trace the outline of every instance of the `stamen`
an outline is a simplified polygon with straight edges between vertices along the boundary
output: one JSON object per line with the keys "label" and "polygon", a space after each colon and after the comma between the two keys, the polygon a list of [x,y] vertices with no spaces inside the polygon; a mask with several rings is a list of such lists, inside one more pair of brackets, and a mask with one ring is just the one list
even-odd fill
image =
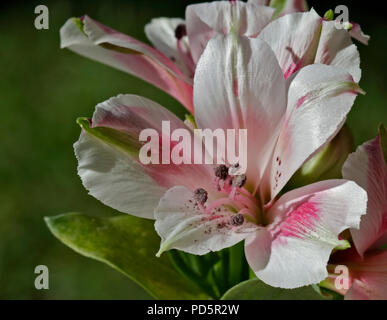
{"label": "stamen", "polygon": [[215,175],[216,177],[221,179],[222,180],[226,180],[228,176],[228,170],[227,166],[223,165],[220,165],[215,168]]}
{"label": "stamen", "polygon": [[202,205],[206,202],[208,198],[208,194],[207,191],[202,188],[199,188],[194,191],[194,200],[198,202]]}
{"label": "stamen", "polygon": [[242,169],[244,169],[238,164],[240,163],[237,163],[231,166],[230,167],[228,171],[228,174],[232,176],[240,175],[244,173],[243,171],[242,173]]}
{"label": "stamen", "polygon": [[235,226],[239,226],[243,224],[245,219],[244,220],[244,216],[242,214],[238,213],[238,214],[233,215],[230,220],[231,224]]}
{"label": "stamen", "polygon": [[187,35],[186,25],[184,24],[180,24],[176,27],[175,31],[175,35],[176,39],[180,40],[181,39],[185,36]]}
{"label": "stamen", "polygon": [[235,187],[241,188],[245,185],[247,178],[245,174],[240,175],[236,176],[235,176],[233,180],[233,186],[237,186]]}

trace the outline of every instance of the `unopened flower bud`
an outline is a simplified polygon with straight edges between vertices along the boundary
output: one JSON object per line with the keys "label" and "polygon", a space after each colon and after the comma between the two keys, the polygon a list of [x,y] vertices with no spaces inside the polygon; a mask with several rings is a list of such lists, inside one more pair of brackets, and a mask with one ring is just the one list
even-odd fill
{"label": "unopened flower bud", "polygon": [[334,13],[332,9],[329,10],[325,13],[323,18],[326,20],[331,21],[334,19]]}
{"label": "unopened flower bud", "polygon": [[197,129],[197,126],[195,120],[193,116],[189,114],[186,114],[185,117],[184,124],[189,128],[192,130]]}
{"label": "unopened flower bud", "polygon": [[319,181],[324,180],[341,178],[341,170],[344,163],[348,156],[353,150],[353,137],[348,127],[344,126],[332,141],[331,141],[311,158],[297,171],[288,183],[286,187],[287,190],[293,189]]}

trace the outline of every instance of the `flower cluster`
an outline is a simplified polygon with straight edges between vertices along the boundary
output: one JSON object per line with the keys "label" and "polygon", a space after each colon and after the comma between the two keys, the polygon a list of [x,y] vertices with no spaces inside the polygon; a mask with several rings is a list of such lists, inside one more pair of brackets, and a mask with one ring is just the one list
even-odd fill
{"label": "flower cluster", "polygon": [[[143,97],[127,94],[118,96],[98,104],[92,118],[77,119],[83,131],[74,146],[78,164],[78,174],[89,193],[105,204],[122,212],[149,219],[155,219],[155,228],[162,240],[157,256],[170,249],[177,249],[191,254],[202,255],[230,247],[244,240],[246,260],[258,278],[273,287],[293,288],[320,283],[331,290],[334,279],[330,268],[341,263],[353,266],[351,290],[341,293],[350,298],[367,297],[387,297],[386,252],[370,250],[386,242],[387,218],[387,183],[386,164],[380,137],[366,144],[347,160],[343,170],[343,179],[333,179],[312,183],[289,191],[288,182],[305,163],[327,147],[341,130],[358,94],[364,93],[358,84],[361,74],[359,53],[350,35],[364,42],[368,40],[357,24],[352,24],[352,30],[338,29],[328,16],[321,17],[303,1],[288,1],[280,8],[273,8],[267,0],[217,1],[187,6],[185,18],[156,18],[146,25],[145,31],[154,48],[103,25],[87,16],[69,19],[61,30],[61,47],[142,78],[170,94],[186,107],[191,120],[184,122],[162,106]],[[194,140],[194,128],[216,130],[247,129],[247,167],[243,172],[238,171],[238,163],[202,164],[143,164],[139,159],[139,151],[144,144],[138,138],[141,131],[150,128],[162,135],[162,121],[169,121],[171,129],[186,129]],[[353,242],[357,250],[343,250]],[[342,236],[348,228],[352,236]],[[367,273],[371,265],[373,274]]]}

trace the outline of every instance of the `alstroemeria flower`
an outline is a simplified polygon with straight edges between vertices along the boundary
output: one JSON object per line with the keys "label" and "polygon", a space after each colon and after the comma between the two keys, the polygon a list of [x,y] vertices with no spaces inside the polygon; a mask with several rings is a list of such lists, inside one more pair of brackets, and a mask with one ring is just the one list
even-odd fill
{"label": "alstroemeria flower", "polygon": [[[261,5],[270,6],[276,7],[278,12],[276,12],[276,16],[279,15],[281,16],[289,13],[300,12],[304,12],[308,10],[308,6],[306,0],[289,0],[285,1],[269,0],[248,0],[249,3],[253,3]],[[354,22],[349,22],[350,27],[349,32],[350,36],[364,44],[367,45],[370,38],[370,36],[363,33],[359,24]]]}
{"label": "alstroemeria flower", "polygon": [[[191,59],[187,47],[186,39],[183,21],[176,19],[162,19],[152,22],[146,30],[149,37],[163,52],[154,48],[135,39],[103,25],[87,16],[69,19],[60,30],[61,40],[61,48],[67,48],[77,53],[134,75],[158,87],[178,100],[191,112],[193,111],[192,100],[192,67],[189,61]],[[153,33],[156,26],[159,30],[160,39]],[[182,27],[179,34],[174,34],[181,23]]]}
{"label": "alstroemeria flower", "polygon": [[319,63],[343,67],[354,77],[355,81],[359,81],[361,76],[359,54],[356,47],[352,42],[350,34],[344,29],[337,29],[334,21],[329,21],[319,16],[313,9],[308,12],[297,12],[307,8],[302,1],[288,1],[282,16],[270,22],[270,18],[275,13],[273,8],[262,6],[265,1],[249,1],[247,4],[239,1],[230,2],[222,1],[199,4],[188,6],[186,11],[187,31],[193,59],[198,61],[209,39],[218,34],[228,34],[232,26],[238,34],[254,38],[258,37],[268,43],[275,53],[285,77],[289,77],[304,66],[315,63]]}
{"label": "alstroemeria flower", "polygon": [[229,34],[232,28],[237,34],[249,37],[256,37],[260,32],[271,20],[275,10],[270,7],[250,2],[246,3],[241,1],[212,1],[214,2],[201,3],[187,6],[186,13],[187,33],[193,59],[197,64],[207,44],[210,39],[219,34]]}
{"label": "alstroemeria flower", "polygon": [[155,226],[162,239],[159,253],[174,248],[196,254],[219,250],[246,239],[246,258],[257,276],[270,285],[291,288],[319,282],[327,276],[326,265],[332,249],[341,244],[338,235],[345,229],[358,227],[361,215],[366,211],[366,192],[353,182],[345,180],[328,180],[288,192],[280,197],[279,192],[297,169],[318,150],[334,137],[344,122],[360,89],[349,73],[342,69],[326,65],[314,64],[301,69],[290,82],[285,80],[275,55],[268,45],[260,39],[252,39],[233,33],[229,35],[218,35],[210,40],[197,66],[194,83],[195,119],[199,129],[248,129],[246,173],[235,176],[229,174],[238,164],[228,163],[214,167],[207,165],[143,165],[138,158],[139,148],[138,135],[142,128],[154,128],[162,138],[161,120],[171,121],[171,129],[185,127],[184,123],[156,103],[134,96],[119,96],[99,105],[91,121],[79,120],[84,130],[74,147],[79,163],[78,171],[86,188],[98,199],[118,210],[143,217],[156,218]]}
{"label": "alstroemeria flower", "polygon": [[[366,190],[368,194],[368,199],[367,214],[361,218],[360,230],[351,230],[352,239],[355,247],[343,252],[338,252],[333,255],[330,262],[332,271],[331,276],[324,282],[326,286],[345,295],[345,299],[387,299],[387,251],[385,246],[387,245],[387,136],[384,128],[381,128],[380,133],[376,138],[365,143],[357,149],[357,151],[349,156],[343,167],[343,176],[347,179],[353,180]],[[349,281],[350,289],[345,289],[337,290],[334,285],[335,279],[334,270],[336,265],[344,265],[348,267],[349,271]],[[384,245],[384,249],[380,248]]]}
{"label": "alstroemeria flower", "polygon": [[[141,78],[168,93],[184,105],[193,114],[192,95],[192,81],[198,59],[208,40],[216,33],[213,29],[228,33],[231,21],[239,21],[241,32],[246,32],[252,36],[257,34],[270,20],[274,11],[272,8],[239,2],[235,4],[221,1],[208,4],[187,6],[187,23],[181,18],[156,18],[145,26],[145,33],[154,46],[154,48],[135,39],[103,25],[87,16],[69,19],[60,30],[61,38],[61,48],[67,48],[81,55],[85,56]],[[208,6],[217,15],[208,20],[201,16],[195,17],[196,12],[204,13]],[[206,39],[205,43],[201,40]]]}
{"label": "alstroemeria flower", "polygon": [[[360,80],[359,56],[356,48],[352,43],[347,31],[335,29],[333,21],[326,21],[314,12],[288,14],[270,22],[273,18],[274,9],[268,6],[260,5],[260,1],[251,1],[247,3],[239,1],[215,1],[210,3],[204,3],[187,6],[185,20],[178,18],[155,18],[145,28],[145,32],[154,48],[135,39],[103,25],[87,16],[69,19],[60,30],[62,48],[67,48],[77,53],[134,75],[158,87],[171,95],[184,105],[190,113],[193,113],[192,82],[198,61],[209,40],[217,34],[227,34],[232,30],[240,35],[256,37],[263,31],[262,39],[268,42],[276,54],[286,79],[307,64],[320,63],[341,66],[351,73],[356,82]],[[287,1],[285,13],[300,10],[305,6],[296,1]]]}
{"label": "alstroemeria flower", "polygon": [[286,79],[305,66],[314,63],[319,63],[342,67],[352,75],[355,81],[359,81],[361,76],[359,52],[356,47],[352,42],[350,36],[346,30],[335,28],[335,21],[328,21],[321,17],[312,9],[308,12],[300,12],[285,15],[273,21],[262,30],[258,37],[268,43],[275,53],[280,65]]}

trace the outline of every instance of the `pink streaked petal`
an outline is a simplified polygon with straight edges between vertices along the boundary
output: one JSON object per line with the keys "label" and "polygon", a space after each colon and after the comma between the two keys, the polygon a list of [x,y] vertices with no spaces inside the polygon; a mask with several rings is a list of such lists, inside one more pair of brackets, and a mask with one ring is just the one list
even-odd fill
{"label": "pink streaked petal", "polygon": [[[145,27],[145,32],[148,38],[156,49],[160,51],[172,61],[173,61],[180,70],[189,78],[193,77],[193,71],[185,61],[190,58],[190,53],[188,39],[185,35],[181,40],[177,40],[175,33],[176,28],[180,25],[185,25],[185,21],[180,18],[166,18],[162,17],[152,19]],[[180,45],[181,50],[178,49]]]}
{"label": "pink streaked petal", "polygon": [[146,174],[137,161],[119,150],[105,144],[86,132],[82,132],[79,139],[74,145],[75,154],[78,161],[78,173],[84,186],[92,196],[99,200],[106,205],[122,212],[127,213],[144,218],[153,219],[154,215],[154,209],[157,205],[159,199],[165,191],[165,188],[155,183],[153,179]]}
{"label": "pink streaked petal", "polygon": [[[162,152],[166,152],[161,144],[163,139],[167,141],[170,146],[170,151],[178,143],[171,141],[169,135],[165,136],[162,131],[162,121],[168,121],[170,133],[178,129],[185,129],[189,131],[183,122],[168,110],[154,102],[142,97],[131,95],[121,95],[98,105],[92,119],[92,127],[107,127],[128,133],[137,141],[141,130],[150,128],[154,129],[158,132],[160,139],[160,164],[149,164],[145,165],[141,164],[145,173],[151,177],[161,186],[165,188],[170,188],[177,185],[186,186],[193,189],[200,187],[205,187],[211,192],[213,188],[213,168],[209,165],[194,164],[194,153],[191,149],[191,158],[189,159],[192,164],[185,164],[175,165],[171,160],[171,164],[161,164],[162,160],[161,158]],[[192,133],[189,147],[194,148],[194,143],[193,133]]]}
{"label": "pink streaked petal", "polygon": [[186,12],[187,29],[189,41],[191,48],[194,61],[198,61],[208,42],[211,38],[217,34],[223,34],[227,35],[233,26],[238,34],[253,37],[257,36],[264,26],[269,23],[274,11],[271,7],[261,6],[250,3],[245,3],[241,1],[215,1],[211,3],[202,3],[188,6]]}
{"label": "pink streaked petal", "polygon": [[264,182],[261,186],[261,192],[267,197],[270,192],[270,199],[273,199],[302,164],[326,143],[332,139],[340,129],[356,97],[356,92],[362,92],[351,76],[342,69],[320,64],[315,64],[305,67],[299,71],[289,86],[287,111],[272,159],[267,169]]}
{"label": "pink streaked petal", "polygon": [[[288,192],[275,202],[269,210],[267,218],[269,223],[268,230],[271,236],[271,246],[267,245],[267,234],[264,238],[266,244],[259,250],[267,250],[258,254],[250,249],[246,251],[248,261],[259,279],[272,286],[286,288],[294,288],[319,282],[328,276],[326,268],[332,249],[341,244],[338,235],[344,230],[351,227],[358,227],[361,215],[365,213],[366,201],[366,192],[352,182],[343,180],[327,180]],[[250,243],[255,244],[253,240],[249,239]]]}
{"label": "pink streaked petal", "polygon": [[340,67],[344,69],[352,75],[355,82],[359,82],[361,77],[360,62],[360,57],[356,46],[352,43],[351,38],[347,31],[343,29],[337,29],[334,21],[323,21],[320,39],[318,48],[315,59],[315,63],[321,63]]}
{"label": "pink streaked petal", "polygon": [[345,295],[345,300],[387,300],[387,251],[371,251],[373,252],[366,253],[363,260],[353,263],[351,260],[348,264],[351,275],[354,279],[352,286]]}
{"label": "pink streaked petal", "polygon": [[317,51],[322,25],[322,19],[313,9],[309,12],[303,13],[297,13],[287,14],[269,23],[261,32],[258,37],[268,43],[275,53],[285,78],[287,78],[292,74],[300,69],[304,66],[314,63],[315,57]]}
{"label": "pink streaked petal", "polygon": [[[158,255],[165,251],[174,248],[193,254],[202,255],[212,251],[218,251],[224,248],[229,247],[243,240],[255,231],[258,227],[246,220],[240,225],[233,225],[230,218],[235,214],[225,207],[219,207],[219,210],[214,210],[210,212],[206,212],[203,205],[197,203],[193,197],[193,190],[178,186],[168,190],[161,199],[159,204],[155,211],[155,219],[156,217],[155,229],[162,239]],[[206,202],[209,202],[214,199],[210,197]]]}
{"label": "pink streaked petal", "polygon": [[170,60],[157,50],[135,39],[116,31],[101,24],[86,16],[81,19],[82,26],[78,26],[73,19],[69,19],[61,29],[61,48],[67,48],[83,56],[90,58],[141,78],[151,83],[170,94],[183,104],[191,112],[193,108],[192,103],[192,80],[187,78]]}
{"label": "pink streaked petal", "polygon": [[253,39],[231,35],[225,36],[219,35],[209,41],[196,69],[194,89],[195,110],[196,122],[199,128],[222,129],[247,129],[247,149],[242,151],[247,152],[247,183],[254,191],[259,182],[266,164],[270,157],[285,112],[286,102],[286,84],[276,59],[273,53],[266,43],[256,38]]}
{"label": "pink streaked petal", "polygon": [[352,26],[351,30],[349,32],[350,35],[355,39],[366,45],[368,45],[369,39],[370,41],[370,36],[363,33],[359,24],[352,22],[351,21]]}
{"label": "pink streaked petal", "polygon": [[[154,129],[159,135],[159,142],[168,141],[172,150],[176,142],[170,140],[170,135],[163,135],[162,128],[162,121],[169,121],[171,131],[181,128],[188,129],[180,119],[158,104],[142,97],[131,95],[119,95],[98,105],[91,121],[90,132],[86,130],[82,133],[80,139],[74,146],[78,162],[78,172],[87,190],[95,197],[107,205],[123,212],[143,217],[152,218],[154,209],[165,190],[176,185],[181,185],[193,188],[203,186],[212,189],[213,172],[211,166],[187,164],[176,165],[172,162],[168,164],[150,164],[146,165],[140,162],[138,155],[143,142],[139,142],[139,134],[144,129]],[[102,137],[93,134],[93,130],[105,130],[106,136]],[[106,129],[114,130],[106,133]]]}
{"label": "pink streaked petal", "polygon": [[283,72],[286,79],[306,65],[317,63],[329,64],[343,68],[352,75],[357,83],[360,79],[361,74],[359,53],[356,48],[352,43],[350,36],[346,30],[340,30],[336,28],[334,21],[326,21],[322,18],[312,9],[309,12],[288,14],[273,21],[263,29],[259,36],[271,46],[276,55]]}
{"label": "pink streaked petal", "polygon": [[364,188],[368,193],[369,198],[366,216],[362,218],[361,224],[359,230],[351,230],[353,240],[358,251],[361,255],[380,238],[385,236],[387,229],[387,170],[381,145],[380,134],[376,138],[365,143],[349,156],[343,167],[343,175],[346,179],[350,179],[354,181]]}

